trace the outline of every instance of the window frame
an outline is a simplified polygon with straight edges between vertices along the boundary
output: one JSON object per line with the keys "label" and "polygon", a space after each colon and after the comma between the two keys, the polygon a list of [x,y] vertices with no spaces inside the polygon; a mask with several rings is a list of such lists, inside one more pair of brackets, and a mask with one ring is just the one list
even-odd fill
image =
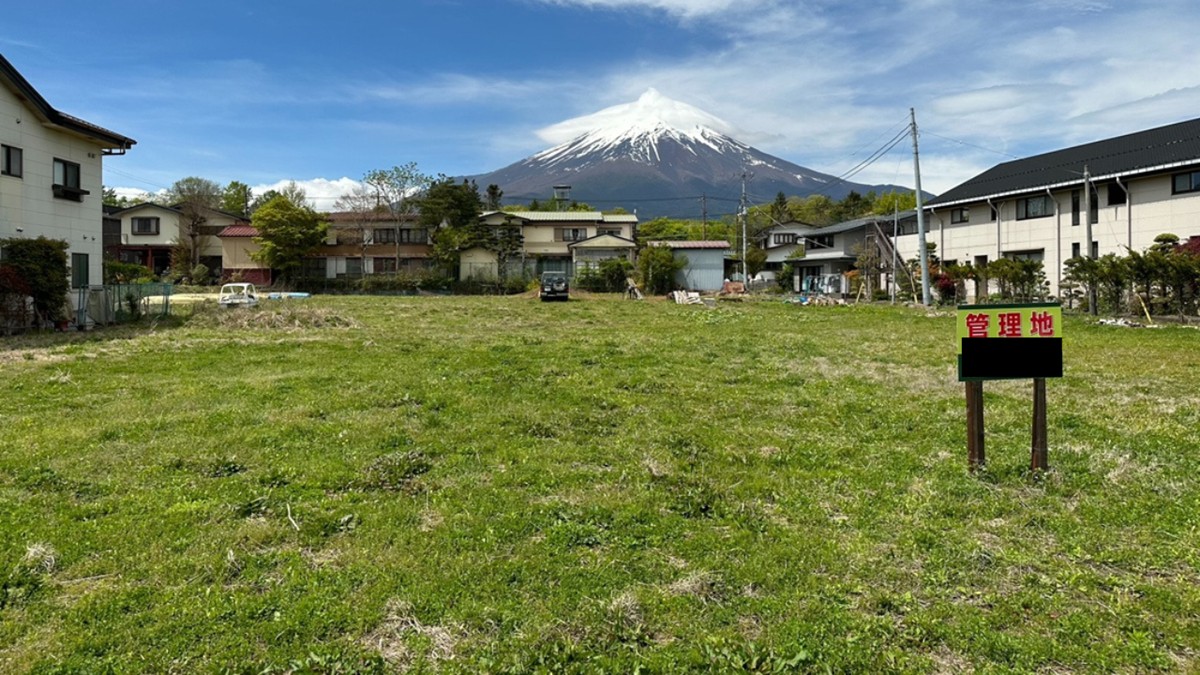
{"label": "window frame", "polygon": [[52,191],[55,197],[72,201],[81,202],[83,196],[90,194],[87,190],[82,189],[82,166],[78,163],[55,157],[52,164]]}
{"label": "window frame", "polygon": [[[5,144],[0,144],[0,175],[23,179],[23,149],[19,147]],[[16,171],[12,171],[15,163]],[[15,156],[15,162],[12,160]]]}
{"label": "window frame", "polygon": [[773,245],[791,245],[797,243],[797,233],[773,233]]}
{"label": "window frame", "polygon": [[393,244],[398,243],[398,240],[395,228],[372,228],[372,244]]}
{"label": "window frame", "polygon": [[[1200,170],[1195,171],[1183,172],[1172,175],[1172,195],[1185,194],[1200,192]],[[1179,178],[1188,178],[1189,186],[1187,189],[1179,189]]]}
{"label": "window frame", "polygon": [[398,234],[397,243],[404,244],[428,244],[428,228],[400,228]]}
{"label": "window frame", "polygon": [[[131,235],[138,236],[156,236],[160,234],[161,228],[160,217],[131,217],[130,222],[130,227]],[[139,231],[138,226],[139,221],[149,221],[153,223],[152,231]]]}
{"label": "window frame", "polygon": [[952,224],[970,223],[970,209],[965,207],[951,209],[950,218],[951,225]]}
{"label": "window frame", "polygon": [[[1016,220],[1025,220],[1049,217],[1054,215],[1053,201],[1049,195],[1039,195],[1018,199],[1016,203]],[[1039,201],[1043,206],[1046,212],[1030,215],[1029,208],[1029,204],[1035,200]]]}

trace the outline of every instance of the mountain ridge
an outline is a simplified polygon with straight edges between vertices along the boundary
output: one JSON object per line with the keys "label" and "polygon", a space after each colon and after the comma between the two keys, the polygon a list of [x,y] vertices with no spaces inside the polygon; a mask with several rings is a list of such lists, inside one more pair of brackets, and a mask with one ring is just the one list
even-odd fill
{"label": "mountain ridge", "polygon": [[555,185],[571,185],[573,199],[603,210],[622,207],[646,220],[662,216],[681,218],[718,217],[736,213],[743,172],[750,176],[747,186],[753,204],[772,200],[778,192],[803,197],[821,193],[838,200],[850,192],[909,190],[901,186],[861,184],[845,181],[771,155],[733,138],[731,126],[711,114],[650,89],[635,102],[613,106],[592,114],[553,125],[542,132],[545,137],[567,139],[499,170],[470,177],[482,186],[498,184],[508,202],[550,199]]}

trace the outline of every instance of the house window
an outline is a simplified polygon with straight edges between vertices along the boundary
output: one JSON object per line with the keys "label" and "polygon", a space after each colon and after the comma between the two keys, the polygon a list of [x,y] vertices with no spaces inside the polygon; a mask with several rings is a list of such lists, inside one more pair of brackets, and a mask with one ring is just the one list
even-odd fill
{"label": "house window", "polygon": [[1099,245],[1098,241],[1091,241],[1091,258],[1099,258]]}
{"label": "house window", "polygon": [[71,260],[71,276],[72,288],[79,288],[89,286],[89,256],[85,253],[72,253]]}
{"label": "house window", "polygon": [[604,235],[621,236],[622,232],[621,228],[617,227],[601,227],[597,229],[597,236]]}
{"label": "house window", "polygon": [[19,178],[23,176],[23,152],[20,148],[4,145],[0,145],[0,174]]}
{"label": "house window", "polygon": [[1125,189],[1121,186],[1115,183],[1108,186],[1108,196],[1107,205],[1124,205],[1127,201],[1127,194]]}
{"label": "house window", "polygon": [[990,220],[994,222],[998,220],[999,214],[998,208],[993,205],[990,208]]}
{"label": "house window", "polygon": [[75,201],[82,201],[83,196],[90,193],[85,190],[81,189],[80,165],[75,163],[55,158],[53,162],[53,193],[55,197]]}
{"label": "house window", "polygon": [[132,234],[137,235],[158,235],[160,231],[160,219],[157,217],[133,217],[131,221]]}
{"label": "house window", "polygon": [[1081,250],[1081,245],[1078,241],[1074,243],[1072,243],[1071,258],[1079,258]]}
{"label": "house window", "polygon": [[362,258],[354,257],[356,258],[345,258],[346,270],[345,275],[353,277],[360,277],[363,273],[363,263]]}
{"label": "house window", "polygon": [[392,228],[376,228],[373,232],[373,243],[378,244],[393,244],[397,242],[396,230]]}
{"label": "house window", "polygon": [[[1081,191],[1077,190],[1072,192],[1072,226],[1079,226],[1081,221],[1080,215],[1081,211]],[[1090,221],[1093,225],[1098,223],[1099,205],[1099,195],[1096,190],[1090,195],[1089,210]]]}
{"label": "house window", "polygon": [[387,257],[377,257],[373,259],[373,270],[375,274],[386,273],[395,273],[397,270],[397,263],[395,258]]}
{"label": "house window", "polygon": [[310,278],[325,278],[327,269],[326,258],[322,257],[315,257],[313,258],[305,258],[302,263],[302,276]]}
{"label": "house window", "polygon": [[1053,203],[1049,196],[1041,196],[1033,197],[1017,200],[1017,219],[1019,220],[1046,217],[1053,215]]}
{"label": "house window", "polygon": [[400,229],[399,236],[400,243],[411,244],[425,244],[428,240],[428,230],[424,228],[410,229]]}
{"label": "house window", "polygon": [[970,216],[970,210],[966,208],[958,208],[951,211],[951,224],[965,223],[969,222]]}
{"label": "house window", "polygon": [[794,233],[777,233],[773,235],[773,241],[774,245],[784,245],[795,244],[798,236]]}
{"label": "house window", "polygon": [[580,241],[587,238],[587,228],[555,228],[555,241]]}
{"label": "house window", "polygon": [[1044,249],[1038,249],[1034,250],[1005,252],[1004,257],[1014,260],[1036,261],[1040,261],[1044,260]]}
{"label": "house window", "polygon": [[1200,171],[1177,174],[1173,176],[1173,194],[1177,194],[1200,191]]}
{"label": "house window", "polygon": [[807,240],[810,247],[820,249],[833,248],[834,244],[834,239],[833,235],[820,235],[807,237]]}

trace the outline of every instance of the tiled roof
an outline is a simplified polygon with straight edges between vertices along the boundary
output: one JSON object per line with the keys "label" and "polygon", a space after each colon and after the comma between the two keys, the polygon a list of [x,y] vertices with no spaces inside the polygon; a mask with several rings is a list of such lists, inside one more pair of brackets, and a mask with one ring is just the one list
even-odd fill
{"label": "tiled roof", "polygon": [[936,206],[968,202],[1082,183],[1082,175],[1085,165],[1094,181],[1191,165],[1200,164],[1200,119],[1196,119],[1068,148],[997,165],[929,201],[927,205]]}
{"label": "tiled roof", "polygon": [[502,213],[531,222],[576,222],[599,223],[638,223],[637,216],[632,214],[613,214],[607,215],[597,211],[516,211],[502,212],[493,211],[483,213],[481,217],[486,218],[498,213]]}
{"label": "tiled roof", "polygon": [[255,237],[259,236],[258,230],[253,226],[245,224],[237,224],[228,226],[221,231],[217,236],[226,238],[239,237]]}
{"label": "tiled roof", "polygon": [[731,248],[730,243],[724,240],[692,241],[679,240],[681,241],[664,240],[662,241],[651,241],[647,244],[651,246],[664,246],[668,248],[675,249],[696,250],[703,249],[722,250]]}

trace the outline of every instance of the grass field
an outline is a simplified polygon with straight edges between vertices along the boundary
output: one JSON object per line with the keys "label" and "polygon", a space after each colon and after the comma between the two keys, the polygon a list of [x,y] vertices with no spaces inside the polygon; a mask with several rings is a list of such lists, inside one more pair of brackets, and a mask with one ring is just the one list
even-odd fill
{"label": "grass field", "polygon": [[1111,328],[1070,316],[1065,327],[1066,378],[1049,382],[1050,467],[1046,476],[1029,475],[1030,383],[987,383],[988,469],[975,476],[966,471],[963,386],[955,380],[953,315],[883,307],[798,308],[780,303],[722,303],[717,309],[599,298],[552,304],[515,298],[320,298],[243,313],[204,311],[183,324],[8,339],[0,353],[0,672],[348,672],[353,671],[642,672],[1029,672],[1194,671],[1200,667],[1200,330]]}

